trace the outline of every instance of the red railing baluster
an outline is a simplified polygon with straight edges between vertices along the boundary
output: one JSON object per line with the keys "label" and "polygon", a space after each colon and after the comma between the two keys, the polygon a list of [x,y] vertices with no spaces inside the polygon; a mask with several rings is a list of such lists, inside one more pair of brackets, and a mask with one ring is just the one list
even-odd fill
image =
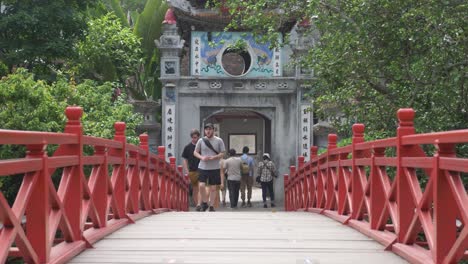
{"label": "red railing baluster", "polygon": [[305,174],[304,166],[305,158],[304,156],[300,156],[296,159],[298,159],[299,176],[298,178],[297,191],[299,195],[299,208],[305,208],[305,194],[306,196],[305,187],[306,189],[305,185],[306,181]]}
{"label": "red railing baluster", "polygon": [[[23,182],[11,209],[2,192],[0,195],[0,234],[0,263],[6,262],[8,256],[21,257],[28,263],[64,263],[83,250],[103,237],[126,225],[152,213],[158,208],[181,210],[188,210],[188,180],[175,170],[175,159],[170,166],[164,159],[164,147],[159,148],[159,157],[149,152],[147,135],[140,135],[140,146],[127,145],[125,135],[126,123],[116,122],[114,140],[84,136],[81,121],[82,111],[81,107],[68,107],[65,112],[68,119],[63,133],[58,133],[0,130],[0,144],[25,145],[28,151],[24,159],[0,160],[0,176],[8,176],[24,174]],[[60,168],[64,169],[57,189],[52,181],[51,176]],[[44,150],[49,145],[58,145],[57,149],[50,158]],[[83,152],[84,144],[94,148],[94,154],[86,157]],[[85,176],[84,165],[91,168],[89,175]],[[112,165],[112,174],[109,178],[108,165]],[[24,220],[26,228],[21,225]]]}
{"label": "red railing baluster", "polygon": [[[364,124],[353,124],[353,140],[350,146],[336,148],[336,135],[329,135],[328,152],[317,157],[317,148],[311,148],[311,159],[303,168],[300,161],[298,170],[292,169],[289,175],[285,175],[285,210],[290,211],[305,208],[307,211],[321,213],[348,225],[373,238],[412,263],[454,263],[468,257],[468,196],[461,176],[468,174],[468,158],[455,156],[455,144],[468,144],[468,129],[456,131],[421,134],[415,134],[413,123],[415,112],[411,109],[401,109],[397,112],[399,123],[396,137],[368,142],[364,142]],[[426,144],[435,146],[438,150],[433,157],[426,156],[421,146]],[[425,176],[428,183],[421,183]]]}
{"label": "red railing baluster", "polygon": [[166,193],[166,189],[167,185],[166,186],[167,178],[167,164],[164,162],[165,158],[165,147],[161,146],[158,147],[158,152],[160,161],[159,165],[160,183],[160,195],[159,193],[160,207],[163,208],[168,208],[167,203]]}
{"label": "red railing baluster", "polygon": [[409,230],[410,225],[414,212],[413,199],[411,193],[411,186],[405,174],[405,169],[402,165],[403,157],[409,157],[413,154],[412,150],[413,146],[406,146],[402,144],[402,137],[416,133],[413,124],[415,112],[411,109],[400,109],[398,112],[399,126],[397,129],[397,173],[396,177],[397,185],[397,193],[398,221],[396,227],[398,238],[398,242],[403,242]]}
{"label": "red railing baluster", "polygon": [[149,177],[149,155],[148,136],[147,134],[143,134],[139,136],[140,142],[140,148],[144,150],[144,153],[139,155],[139,167],[141,187],[140,200],[141,206],[142,204],[142,209],[147,211],[151,210],[150,199],[150,195],[151,183]]}
{"label": "red railing baluster", "polygon": [[125,202],[126,193],[125,189],[126,183],[125,174],[127,161],[126,150],[126,139],[125,134],[126,124],[123,122],[116,122],[114,125],[115,131],[114,140],[119,142],[123,145],[121,149],[113,149],[111,153],[115,157],[119,158],[119,163],[113,165],[113,171],[111,180],[112,184],[113,193],[115,201],[115,207],[113,211],[114,218],[119,219],[126,218],[126,200]]}
{"label": "red railing baluster", "polygon": [[[31,193],[30,200],[34,202],[34,206],[31,205],[27,206],[26,213],[26,221],[27,237],[36,253],[40,262],[43,263],[49,262],[51,249],[49,223],[50,200],[49,193],[49,169],[47,165],[47,161],[48,159],[44,151],[46,145],[27,145],[28,153],[26,158],[41,158],[42,160],[41,170],[36,175],[35,185]],[[26,197],[17,197],[17,199],[23,199]]]}
{"label": "red railing baluster", "polygon": [[[430,234],[434,239],[434,245],[430,245],[433,249],[433,257],[436,263],[454,263],[455,259],[446,259],[447,255],[457,239],[457,229],[454,223],[456,223],[459,212],[457,205],[452,192],[447,191],[451,189],[450,184],[450,180],[451,174],[445,171],[440,169],[440,157],[456,157],[455,152],[455,146],[452,144],[441,144],[435,142],[438,149],[434,156],[433,163],[432,174],[431,176],[434,181],[433,200],[434,198],[434,234]],[[458,187],[463,189],[463,185]]]}
{"label": "red railing baluster", "polygon": [[169,205],[171,209],[176,209],[175,206],[175,180],[177,175],[176,166],[176,158],[174,157],[170,157],[170,171],[168,175],[169,177],[169,186],[168,191],[169,189],[168,195]]}

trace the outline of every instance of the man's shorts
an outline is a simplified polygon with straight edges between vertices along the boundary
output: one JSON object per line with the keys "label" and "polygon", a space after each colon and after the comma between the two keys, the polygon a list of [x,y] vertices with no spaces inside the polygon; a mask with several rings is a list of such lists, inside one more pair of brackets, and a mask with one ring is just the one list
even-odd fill
{"label": "man's shorts", "polygon": [[199,180],[199,172],[197,171],[189,171],[188,175],[192,186],[198,186]]}
{"label": "man's shorts", "polygon": [[199,181],[210,185],[220,185],[221,183],[220,173],[220,169],[211,170],[207,170],[199,169]]}

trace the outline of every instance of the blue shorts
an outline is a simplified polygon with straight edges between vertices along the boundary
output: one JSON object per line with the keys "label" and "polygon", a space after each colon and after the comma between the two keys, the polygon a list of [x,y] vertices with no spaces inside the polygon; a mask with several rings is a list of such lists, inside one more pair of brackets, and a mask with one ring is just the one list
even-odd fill
{"label": "blue shorts", "polygon": [[202,182],[206,184],[213,185],[221,185],[220,170],[221,169],[209,170],[198,169],[199,173],[199,179],[198,177],[199,182]]}

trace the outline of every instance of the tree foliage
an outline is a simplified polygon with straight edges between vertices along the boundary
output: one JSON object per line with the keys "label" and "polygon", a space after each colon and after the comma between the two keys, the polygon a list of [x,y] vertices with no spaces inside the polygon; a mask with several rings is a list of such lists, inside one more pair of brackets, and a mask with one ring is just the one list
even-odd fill
{"label": "tree foliage", "polygon": [[168,7],[165,1],[161,0],[148,0],[142,12],[138,17],[134,28],[134,32],[138,37],[142,39],[142,48],[144,56],[143,63],[140,68],[140,72],[135,79],[135,92],[138,94],[144,95],[144,98],[157,99],[161,97],[161,85],[158,79],[159,73],[160,54],[158,49],[155,46],[154,40],[159,39],[162,33],[162,23]]}
{"label": "tree foliage", "polygon": [[87,0],[64,0],[44,1],[22,0],[7,0],[1,2],[3,6],[0,16],[0,60],[4,61],[11,69],[14,65],[26,67],[42,73],[46,76],[51,73],[49,67],[62,64],[64,59],[72,57],[74,53],[73,47],[77,40],[81,39],[83,32],[86,27],[86,11],[89,6],[94,4],[95,1]]}
{"label": "tree foliage", "polygon": [[303,1],[297,0],[275,1],[268,0],[242,1],[228,0],[224,1],[233,16],[231,27],[246,28],[265,35],[272,43],[277,39],[276,32],[280,24],[293,18],[310,20],[312,30],[318,30],[320,37],[316,47],[309,50],[305,56],[298,58],[300,63],[314,70],[315,78],[310,93],[314,99],[316,109],[322,117],[336,117],[338,113],[343,115],[348,122],[343,125],[337,124],[343,134],[350,129],[350,124],[357,121],[366,124],[366,131],[378,135],[385,131],[395,132],[396,124],[396,111],[400,108],[412,107],[417,111],[416,128],[423,132],[468,128],[468,89],[466,84],[467,72],[468,23],[466,17],[468,6],[465,1],[425,1],[407,0],[403,1],[385,0],[368,1],[346,0],[317,0]]}
{"label": "tree foliage", "polygon": [[[83,107],[82,123],[85,134],[99,137],[112,138],[114,134],[113,124],[119,120],[127,123],[127,138],[130,143],[138,143],[138,138],[135,131],[136,126],[143,121],[142,115],[133,113],[133,105],[126,103],[125,95],[115,96],[113,84],[109,83],[99,84],[88,79],[79,84],[60,75],[55,83],[49,84],[42,80],[35,80],[33,75],[24,69],[20,68],[14,73],[2,78],[0,82],[0,128],[27,131],[62,132],[66,121],[64,113],[67,106],[76,105]],[[5,195],[11,202],[21,182],[21,177],[0,177],[0,187]],[[24,157],[24,148],[16,145],[0,145],[0,159]],[[49,152],[53,151],[54,146],[49,146]]]}
{"label": "tree foliage", "polygon": [[[121,23],[124,27],[132,29],[134,35],[141,40],[141,49],[142,53],[140,62],[134,65],[137,70],[135,74],[126,80],[126,87],[133,98],[141,100],[151,99],[156,100],[161,97],[161,84],[158,79],[159,73],[159,51],[155,46],[154,40],[158,39],[161,35],[162,23],[165,14],[167,10],[167,3],[163,0],[126,0],[122,1],[112,0],[104,0],[106,11],[115,13],[119,19],[130,19],[131,21],[126,21],[125,23]],[[101,7],[93,13],[97,14],[97,19],[103,16]],[[129,15],[125,18],[124,11]]]}
{"label": "tree foliage", "polygon": [[77,45],[78,55],[79,53],[78,64],[79,72],[88,78],[104,81],[119,81],[123,84],[129,76],[133,76],[136,72],[142,57],[141,46],[140,40],[136,37],[128,27],[123,27],[119,19],[114,14],[110,13],[101,17],[88,21],[88,29],[84,40],[80,41]]}
{"label": "tree foliage", "polygon": [[64,110],[68,105],[77,105],[82,107],[84,112],[82,119],[85,134],[112,139],[113,133],[113,124],[118,121],[127,122],[129,141],[138,142],[134,129],[136,125],[142,122],[142,115],[133,113],[133,106],[125,101],[125,93],[116,97],[112,83],[99,84],[91,80],[85,80],[79,84],[60,75],[55,83],[49,84],[41,80],[35,80],[33,74],[20,67],[16,72],[5,77],[0,80],[0,128],[5,129],[32,131],[38,131],[59,132],[63,131],[65,120]]}

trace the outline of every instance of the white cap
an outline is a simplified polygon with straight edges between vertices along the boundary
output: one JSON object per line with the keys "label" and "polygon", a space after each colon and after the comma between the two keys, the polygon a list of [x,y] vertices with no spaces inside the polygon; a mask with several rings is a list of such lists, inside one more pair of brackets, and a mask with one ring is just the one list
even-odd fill
{"label": "white cap", "polygon": [[271,160],[270,155],[268,153],[264,153],[263,156],[263,158],[266,157]]}

